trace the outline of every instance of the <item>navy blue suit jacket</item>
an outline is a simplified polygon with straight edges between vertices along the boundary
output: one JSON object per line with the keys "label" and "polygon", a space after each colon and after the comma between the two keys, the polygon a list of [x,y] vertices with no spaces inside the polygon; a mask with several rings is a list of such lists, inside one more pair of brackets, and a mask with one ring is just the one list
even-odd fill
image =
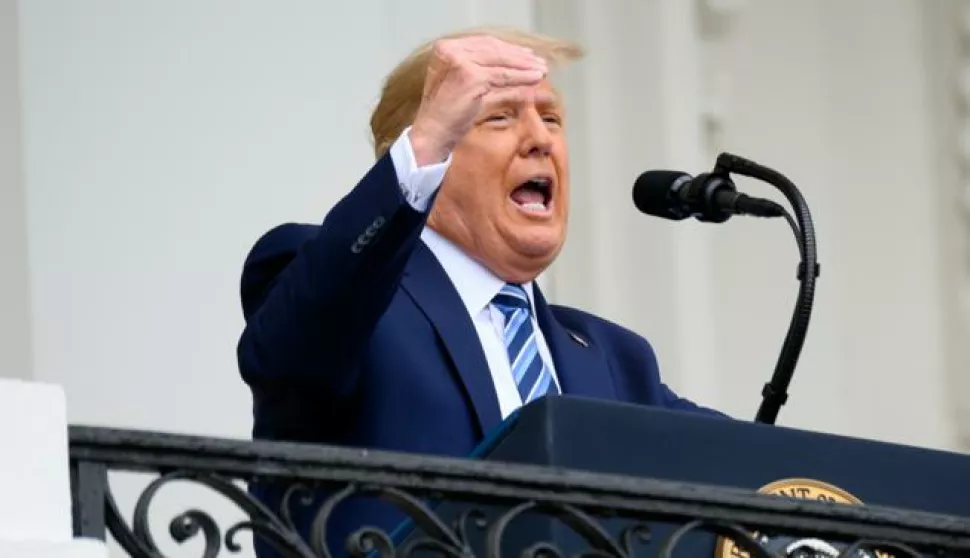
{"label": "navy blue suit jacket", "polygon": [[[246,324],[238,345],[238,368],[254,394],[254,438],[331,444],[452,456],[467,456],[491,429],[501,422],[499,406],[480,341],[455,288],[432,253],[419,238],[427,215],[413,209],[402,195],[390,156],[380,158],[355,188],[328,212],[321,225],[283,224],[258,239],[245,263],[240,288]],[[661,382],[655,355],[648,342],[633,332],[579,310],[548,304],[536,287],[535,306],[564,394],[711,413],[676,395]],[[363,522],[389,528],[401,519],[384,506],[350,505],[331,522],[334,549],[344,548],[340,539]],[[255,486],[252,490],[270,505],[278,505],[279,489]],[[304,529],[309,517],[296,514]]]}

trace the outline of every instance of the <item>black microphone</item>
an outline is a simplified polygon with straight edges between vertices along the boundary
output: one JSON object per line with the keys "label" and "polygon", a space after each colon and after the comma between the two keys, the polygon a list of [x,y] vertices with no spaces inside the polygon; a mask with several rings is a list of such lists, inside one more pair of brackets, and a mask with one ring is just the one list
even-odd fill
{"label": "black microphone", "polygon": [[694,177],[680,171],[654,170],[642,173],[636,180],[633,189],[633,198],[635,205],[641,212],[666,219],[677,220],[694,217],[700,221],[718,223],[724,222],[733,215],[748,215],[760,217],[783,217],[786,209],[773,201],[749,196],[739,192],[731,179],[725,175],[706,173]]}
{"label": "black microphone", "polygon": [[[735,215],[749,215],[765,217],[784,217],[795,236],[800,255],[796,276],[800,284],[794,312],[771,379],[762,389],[762,401],[755,418],[756,422],[774,424],[781,407],[788,401],[788,390],[806,337],[814,300],[815,283],[820,274],[814,226],[808,204],[794,183],[778,171],[730,153],[720,153],[713,171],[693,177],[683,172],[662,170],[645,172],[638,177],[633,188],[633,201],[641,212],[666,219],[677,220],[694,217],[701,221],[720,223]],[[782,206],[769,200],[752,197],[739,193],[730,178],[732,173],[760,180],[769,184],[781,192],[796,211],[795,218]]]}

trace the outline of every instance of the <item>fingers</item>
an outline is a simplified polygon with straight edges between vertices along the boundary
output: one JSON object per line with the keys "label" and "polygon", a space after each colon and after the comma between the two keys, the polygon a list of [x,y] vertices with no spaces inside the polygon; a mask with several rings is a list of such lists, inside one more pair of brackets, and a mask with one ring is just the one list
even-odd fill
{"label": "fingers", "polygon": [[417,146],[416,156],[419,161],[439,161],[452,150],[457,143],[472,127],[483,105],[484,96],[494,92],[511,95],[523,93],[517,89],[533,86],[545,78],[548,71],[547,62],[527,48],[505,42],[493,37],[479,36],[440,40],[434,43],[432,57],[426,72],[422,101],[414,120],[411,137],[412,145]]}
{"label": "fingers", "polygon": [[547,62],[528,48],[506,42],[490,36],[470,37],[462,45],[466,50],[465,63],[479,67],[478,73],[490,87],[497,87],[501,88],[534,85],[543,79],[548,72]]}
{"label": "fingers", "polygon": [[546,75],[544,70],[538,69],[491,68],[486,74],[486,78],[490,87],[512,87],[533,85],[541,81]]}
{"label": "fingers", "polygon": [[523,70],[547,70],[547,64],[546,60],[538,56],[530,49],[517,45],[512,44],[490,37],[484,37],[481,44],[472,54],[471,61],[483,67],[502,67]]}
{"label": "fingers", "polygon": [[[510,88],[535,85],[547,75],[548,70],[546,61],[533,53],[530,49],[502,41],[493,37],[481,36],[441,41],[435,45],[436,58],[441,63],[432,65],[437,69],[432,72],[435,78],[443,82],[450,78],[470,89],[473,97],[478,97],[490,88]],[[433,84],[426,88],[430,94],[434,92]]]}
{"label": "fingers", "polygon": [[447,41],[443,41],[440,45],[439,55],[445,58],[449,58],[453,61],[464,61],[486,68],[500,68],[520,70],[536,70],[546,73],[548,69],[546,60],[536,55],[531,49],[506,42],[490,36],[475,36]]}

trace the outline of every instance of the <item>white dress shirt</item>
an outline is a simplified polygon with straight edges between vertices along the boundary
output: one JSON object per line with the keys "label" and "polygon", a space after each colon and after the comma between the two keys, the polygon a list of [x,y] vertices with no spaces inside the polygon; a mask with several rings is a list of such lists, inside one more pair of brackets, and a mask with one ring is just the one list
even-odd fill
{"label": "white dress shirt", "polygon": [[[456,245],[427,226],[422,232],[421,238],[438,260],[458,292],[479,337],[490,371],[503,419],[523,404],[513,377],[503,337],[505,322],[503,314],[491,302],[505,283],[485,267],[469,256]],[[409,139],[409,127],[391,147],[390,154],[403,195],[414,208],[420,211],[427,211],[431,198],[440,186],[451,160],[451,155],[442,163],[418,167]],[[532,309],[531,320],[536,336],[539,353],[555,382],[559,385],[550,351],[535,317],[533,282],[522,285],[528,295]]]}

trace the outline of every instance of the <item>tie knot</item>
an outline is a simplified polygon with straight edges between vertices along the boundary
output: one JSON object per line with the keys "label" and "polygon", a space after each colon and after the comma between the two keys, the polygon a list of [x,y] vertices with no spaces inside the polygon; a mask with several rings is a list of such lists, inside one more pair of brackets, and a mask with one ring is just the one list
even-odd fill
{"label": "tie knot", "polygon": [[505,284],[498,294],[493,298],[492,303],[504,311],[519,309],[529,309],[529,301],[525,289],[518,285],[512,284]]}

